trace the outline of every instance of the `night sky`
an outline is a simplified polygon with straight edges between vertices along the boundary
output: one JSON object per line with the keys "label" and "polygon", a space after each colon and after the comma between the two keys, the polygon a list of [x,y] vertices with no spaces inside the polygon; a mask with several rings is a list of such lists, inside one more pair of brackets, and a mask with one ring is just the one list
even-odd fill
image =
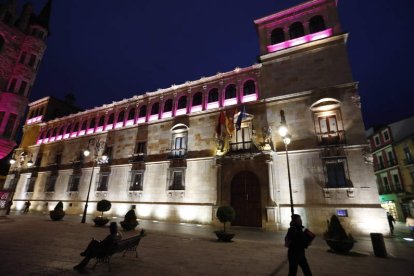
{"label": "night sky", "polygon": [[[181,84],[188,80],[196,80],[203,76],[209,76],[254,64],[259,52],[257,34],[252,21],[303,2],[294,0],[260,0],[212,0],[208,1],[126,0],[54,0],[53,4],[47,50],[31,95],[31,101],[50,95],[61,98],[70,92],[74,94],[80,107],[91,108],[176,84]],[[363,114],[366,127],[391,122],[414,114],[412,107],[414,102],[414,77],[413,73],[414,56],[411,50],[414,44],[413,19],[414,1],[406,0],[393,1],[385,0],[366,1],[348,0],[339,0],[339,11],[343,32],[349,32],[348,50],[354,78],[359,83]],[[36,13],[40,11],[46,0],[31,1],[35,6]]]}

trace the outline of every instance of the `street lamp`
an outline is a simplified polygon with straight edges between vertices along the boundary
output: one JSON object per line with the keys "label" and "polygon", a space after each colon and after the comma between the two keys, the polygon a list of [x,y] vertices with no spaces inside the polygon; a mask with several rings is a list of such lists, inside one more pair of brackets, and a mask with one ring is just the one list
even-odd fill
{"label": "street lamp", "polygon": [[290,202],[291,213],[292,217],[294,213],[293,202],[292,190],[291,183],[290,168],[289,164],[288,145],[290,144],[291,140],[291,136],[289,133],[288,127],[287,126],[285,117],[284,112],[282,109],[280,112],[281,119],[281,123],[278,129],[279,134],[282,138],[285,145],[286,159],[287,163],[288,179],[289,186]]}
{"label": "street lamp", "polygon": [[82,218],[81,223],[85,223],[86,221],[86,217],[89,200],[90,193],[92,182],[94,172],[94,168],[96,164],[96,162],[101,163],[107,163],[108,161],[108,156],[104,154],[102,155],[100,161],[98,157],[99,155],[99,151],[103,150],[105,147],[105,141],[100,140],[100,139],[93,138],[89,140],[88,147],[83,153],[85,157],[89,156],[90,155],[90,151],[89,149],[90,147],[94,149],[94,155],[91,175],[88,189],[86,201]]}
{"label": "street lamp", "polygon": [[[15,192],[17,187],[17,183],[20,177],[21,170],[23,169],[25,159],[29,157],[30,155],[30,158],[28,162],[27,160],[26,166],[29,168],[33,166],[34,164],[32,160],[32,153],[28,152],[22,151],[18,156],[17,152],[14,153],[12,157],[9,161],[10,165],[14,165],[19,159],[19,162],[14,169],[15,171],[15,176],[13,180],[13,185],[10,189],[10,185],[9,188],[12,193],[11,192],[10,200],[13,200]],[[16,158],[17,154],[18,158],[17,160]]]}

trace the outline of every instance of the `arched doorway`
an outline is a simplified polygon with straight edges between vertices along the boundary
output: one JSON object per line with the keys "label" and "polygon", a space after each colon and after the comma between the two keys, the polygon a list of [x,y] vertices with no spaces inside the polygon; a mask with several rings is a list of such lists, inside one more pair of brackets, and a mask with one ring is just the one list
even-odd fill
{"label": "arched doorway", "polygon": [[261,227],[262,225],[260,186],[258,178],[252,173],[247,171],[243,171],[234,176],[231,183],[231,206],[235,209],[236,217],[232,224],[232,225],[236,226],[240,226]]}

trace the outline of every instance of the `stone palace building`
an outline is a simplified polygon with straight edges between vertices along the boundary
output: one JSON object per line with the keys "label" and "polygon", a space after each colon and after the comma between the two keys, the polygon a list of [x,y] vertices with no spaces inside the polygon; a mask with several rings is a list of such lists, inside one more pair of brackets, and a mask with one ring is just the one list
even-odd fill
{"label": "stone palace building", "polygon": [[[89,215],[96,213],[96,202],[105,198],[112,201],[111,216],[123,216],[131,207],[135,207],[139,219],[207,224],[216,224],[215,212],[220,205],[232,205],[236,211],[236,218],[232,225],[276,229],[283,229],[289,226],[291,213],[289,185],[291,179],[293,210],[302,216],[305,224],[319,234],[326,229],[326,221],[333,214],[339,215],[347,230],[354,233],[385,232],[388,227],[384,210],[380,206],[372,164],[366,162],[369,152],[360,107],[357,82],[353,80],[346,48],[348,34],[341,30],[335,0],[313,0],[254,21],[259,38],[260,54],[257,64],[140,95],[55,119],[46,119],[45,114],[54,107],[49,97],[30,103],[22,143],[15,151],[15,164],[11,166],[5,185],[14,191],[14,208],[21,209],[25,201],[31,200],[33,211],[45,212],[53,208],[59,199],[63,202],[65,211],[70,214],[82,214],[90,187]],[[286,121],[292,140],[286,150],[277,128]],[[91,152],[88,157],[82,153],[87,149]]]}

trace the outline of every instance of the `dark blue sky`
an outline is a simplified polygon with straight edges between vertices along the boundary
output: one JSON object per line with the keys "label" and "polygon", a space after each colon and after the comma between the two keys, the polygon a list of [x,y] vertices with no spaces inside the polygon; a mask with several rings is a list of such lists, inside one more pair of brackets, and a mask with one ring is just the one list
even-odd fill
{"label": "dark blue sky", "polygon": [[[61,98],[69,92],[73,92],[80,107],[89,108],[161,88],[208,76],[253,64],[259,52],[258,41],[253,20],[276,12],[303,2],[295,0],[249,0],[172,1],[162,0],[121,0],[54,0],[50,25],[51,35],[48,40],[48,48],[32,93],[32,100],[51,95]],[[343,31],[349,32],[348,48],[354,79],[359,82],[364,120],[367,127],[392,121],[413,114],[414,92],[413,70],[414,56],[411,49],[414,43],[412,12],[414,8],[414,1],[406,0],[393,1],[385,0],[367,1],[339,0],[339,11]],[[38,13],[46,0],[32,1]]]}

